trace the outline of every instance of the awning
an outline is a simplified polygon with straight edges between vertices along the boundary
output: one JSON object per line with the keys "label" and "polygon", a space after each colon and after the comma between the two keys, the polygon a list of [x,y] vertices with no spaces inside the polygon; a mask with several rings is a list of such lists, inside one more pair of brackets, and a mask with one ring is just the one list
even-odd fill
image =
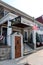
{"label": "awning", "polygon": [[21,16],[16,17],[15,19],[11,20],[12,24],[12,26],[14,26],[22,28],[28,27],[30,26],[26,24],[21,21]]}
{"label": "awning", "polygon": [[28,25],[22,23],[18,23],[13,25],[14,26],[22,28],[29,27]]}

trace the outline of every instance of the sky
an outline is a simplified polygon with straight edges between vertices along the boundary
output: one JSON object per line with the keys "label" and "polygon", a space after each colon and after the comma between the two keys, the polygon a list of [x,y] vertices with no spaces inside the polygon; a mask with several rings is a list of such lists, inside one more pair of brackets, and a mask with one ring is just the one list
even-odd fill
{"label": "sky", "polygon": [[22,11],[31,16],[36,18],[42,15],[43,15],[43,0],[1,0],[16,8]]}

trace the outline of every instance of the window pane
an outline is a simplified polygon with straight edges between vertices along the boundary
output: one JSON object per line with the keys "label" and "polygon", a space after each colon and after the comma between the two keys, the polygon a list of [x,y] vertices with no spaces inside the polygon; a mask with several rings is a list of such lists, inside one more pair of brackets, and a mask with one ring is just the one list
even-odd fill
{"label": "window pane", "polygon": [[0,36],[1,34],[1,26],[0,28]]}
{"label": "window pane", "polygon": [[25,32],[25,40],[27,40],[27,32]]}

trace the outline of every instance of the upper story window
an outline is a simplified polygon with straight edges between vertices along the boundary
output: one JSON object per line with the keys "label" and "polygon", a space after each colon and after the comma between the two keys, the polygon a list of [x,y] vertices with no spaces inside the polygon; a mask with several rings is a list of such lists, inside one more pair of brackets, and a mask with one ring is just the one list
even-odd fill
{"label": "upper story window", "polygon": [[4,9],[1,5],[0,7],[0,17],[1,19],[4,15]]}
{"label": "upper story window", "polygon": [[4,10],[4,16],[8,14],[10,12],[8,10]]}

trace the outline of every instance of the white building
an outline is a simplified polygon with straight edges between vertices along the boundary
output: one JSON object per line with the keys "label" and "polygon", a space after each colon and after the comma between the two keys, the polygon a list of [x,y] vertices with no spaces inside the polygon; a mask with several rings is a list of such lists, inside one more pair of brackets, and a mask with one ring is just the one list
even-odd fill
{"label": "white building", "polygon": [[[29,42],[28,40],[29,40],[29,37],[32,31],[32,34],[33,34],[33,43],[32,43],[32,46],[33,48],[36,49],[36,37],[35,35],[37,30],[33,30],[33,28],[34,26],[43,25],[35,20],[34,20],[34,18],[18,10],[17,9],[7,4],[7,3],[5,3],[3,1],[0,1],[0,35],[1,35],[0,38],[1,38],[2,34],[4,38],[3,38],[3,41],[0,42],[0,45],[3,45],[2,47],[4,48],[6,48],[6,47],[10,47],[10,56],[12,59],[16,59],[17,58],[17,59],[23,57],[23,54],[24,52],[23,52],[23,49],[24,49],[24,43],[28,44]],[[2,54],[3,57],[3,54]],[[7,51],[9,51],[7,50]],[[3,52],[5,54],[4,52]],[[38,30],[39,31],[39,30]],[[40,31],[41,32],[41,31]],[[42,31],[43,32],[43,31]],[[31,45],[30,45],[31,46]],[[3,50],[3,49],[2,49]],[[5,51],[5,50],[4,50]],[[1,56],[1,55],[0,56]]]}

